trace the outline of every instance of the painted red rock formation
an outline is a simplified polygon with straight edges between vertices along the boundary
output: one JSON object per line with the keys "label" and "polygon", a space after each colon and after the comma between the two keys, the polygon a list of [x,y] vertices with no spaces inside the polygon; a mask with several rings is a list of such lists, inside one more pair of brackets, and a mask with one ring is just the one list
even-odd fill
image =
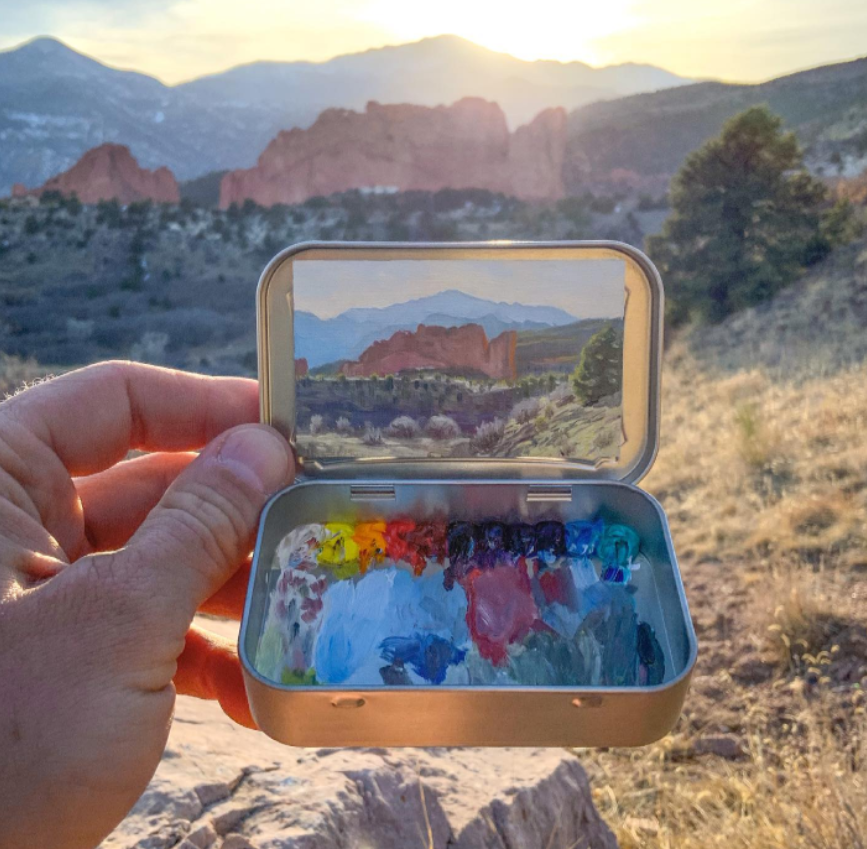
{"label": "painted red rock formation", "polygon": [[546,110],[510,135],[504,113],[497,104],[478,98],[465,98],[449,106],[382,105],[371,101],[363,113],[345,109],[326,109],[309,129],[282,130],[259,157],[256,167],[228,172],[221,181],[220,202],[221,208],[250,199],[264,206],[301,202],[310,197],[354,189],[388,187],[398,190],[437,190],[443,188],[482,188],[527,199],[556,199],[564,196],[563,163],[566,140],[566,113],[561,107]]}
{"label": "painted red rock formation", "polygon": [[306,377],[309,372],[309,365],[306,358],[295,358],[295,375],[296,379]]}
{"label": "painted red rock formation", "polygon": [[481,325],[469,324],[459,327],[449,328],[419,325],[416,331],[397,331],[390,339],[375,342],[362,353],[358,361],[344,363],[340,371],[349,377],[369,377],[375,374],[380,376],[409,370],[430,369],[445,371],[464,371],[481,373],[493,379],[516,379],[516,331],[506,331],[489,342]]}
{"label": "painted red rock formation", "polygon": [[141,168],[127,146],[107,143],[87,151],[72,168],[50,179],[42,186],[28,193],[38,196],[47,191],[57,191],[64,195],[76,194],[81,202],[88,203],[114,199],[123,204],[144,200],[167,203],[178,203],[180,199],[178,184],[169,168],[161,167],[153,171]]}

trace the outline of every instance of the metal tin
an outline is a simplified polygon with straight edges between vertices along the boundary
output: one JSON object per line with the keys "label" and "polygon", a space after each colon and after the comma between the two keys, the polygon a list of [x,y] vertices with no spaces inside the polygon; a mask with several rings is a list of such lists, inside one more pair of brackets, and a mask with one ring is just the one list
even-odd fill
{"label": "metal tin", "polygon": [[[580,458],[516,457],[338,459],[327,463],[301,457],[302,481],[275,495],[262,513],[238,646],[251,708],[258,725],[274,739],[297,746],[512,745],[631,746],[647,744],[667,733],[677,721],[695,661],[697,646],[665,515],[656,500],[634,485],[652,465],[658,439],[662,298],[661,282],[653,266],[639,251],[614,243],[572,243],[438,244],[307,244],[281,252],[263,272],[258,291],[259,353],[262,418],[296,443],[293,323],[293,263],[348,257],[383,260],[423,256],[446,260],[511,257],[618,258],[624,261],[626,301],[623,330],[623,444],[618,456],[591,463]],[[632,526],[639,534],[651,568],[635,573],[642,619],[653,626],[665,654],[666,678],[657,686],[604,687],[396,686],[342,688],[278,683],[256,671],[256,654],[277,573],[272,566],[279,541],[295,527],[312,522],[386,519],[406,514],[425,516],[436,514],[476,521],[507,516],[530,522],[552,519],[567,521],[600,515]]]}

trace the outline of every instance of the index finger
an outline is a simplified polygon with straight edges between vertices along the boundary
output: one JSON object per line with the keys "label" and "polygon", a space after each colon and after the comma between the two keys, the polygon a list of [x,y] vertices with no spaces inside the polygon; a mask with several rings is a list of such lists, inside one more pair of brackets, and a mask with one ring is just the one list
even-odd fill
{"label": "index finger", "polygon": [[149,451],[181,451],[201,448],[217,435],[237,425],[259,421],[258,390],[256,381],[243,378],[211,377],[129,362],[106,362],[71,372],[31,388],[0,405],[0,415],[15,424],[20,424],[52,450],[72,476],[89,475],[110,467],[124,458],[130,449]]}

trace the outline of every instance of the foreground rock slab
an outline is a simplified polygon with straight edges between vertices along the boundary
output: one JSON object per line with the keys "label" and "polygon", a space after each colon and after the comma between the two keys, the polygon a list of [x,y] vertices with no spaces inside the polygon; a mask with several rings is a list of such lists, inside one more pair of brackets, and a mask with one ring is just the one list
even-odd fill
{"label": "foreground rock slab", "polygon": [[169,742],[158,772],[130,815],[101,846],[107,849],[388,849],[616,849],[615,838],[594,809],[585,773],[575,757],[558,749],[405,749],[317,750],[288,748],[230,723],[213,704],[181,697]]}

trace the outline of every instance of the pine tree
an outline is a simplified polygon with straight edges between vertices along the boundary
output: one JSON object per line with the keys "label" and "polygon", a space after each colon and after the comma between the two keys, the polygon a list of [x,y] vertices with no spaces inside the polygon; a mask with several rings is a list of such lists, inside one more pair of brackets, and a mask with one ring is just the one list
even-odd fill
{"label": "pine tree", "polygon": [[571,379],[578,401],[585,405],[593,405],[603,398],[621,391],[622,373],[622,336],[609,324],[590,338],[582,351],[579,363]]}
{"label": "pine tree", "polygon": [[648,251],[661,270],[669,302],[669,320],[677,323],[693,316],[716,322],[733,312],[771,297],[794,280],[806,265],[826,255],[832,243],[823,221],[827,206],[827,190],[804,169],[802,153],[793,134],[781,132],[782,120],[763,107],[752,107],[726,123],[720,135],[690,155],[672,183],[672,212],[660,235],[648,239]]}

